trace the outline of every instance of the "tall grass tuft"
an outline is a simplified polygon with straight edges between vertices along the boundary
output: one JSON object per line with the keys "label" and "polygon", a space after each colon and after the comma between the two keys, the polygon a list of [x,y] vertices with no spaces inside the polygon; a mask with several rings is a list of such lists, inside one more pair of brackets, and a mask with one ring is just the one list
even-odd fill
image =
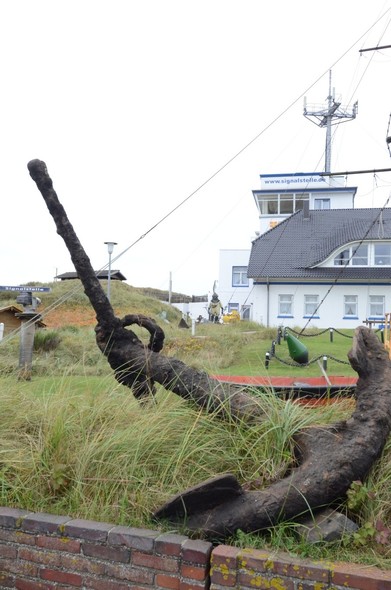
{"label": "tall grass tuft", "polygon": [[51,330],[41,329],[36,331],[34,337],[34,350],[48,352],[57,349],[61,341],[61,337],[58,330]]}

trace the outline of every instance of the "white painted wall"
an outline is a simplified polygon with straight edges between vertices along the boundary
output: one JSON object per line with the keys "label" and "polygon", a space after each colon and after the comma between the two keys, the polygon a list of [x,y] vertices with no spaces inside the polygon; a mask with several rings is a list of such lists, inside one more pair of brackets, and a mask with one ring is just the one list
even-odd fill
{"label": "white painted wall", "polygon": [[233,267],[238,266],[248,267],[250,249],[224,249],[219,251],[219,279],[216,288],[217,293],[226,313],[237,303],[240,313],[242,310],[243,306],[250,306],[250,319],[252,319],[253,297],[253,280],[249,279],[249,286],[233,286],[232,281],[232,273]]}
{"label": "white painted wall", "polygon": [[[266,285],[254,285],[253,294],[253,320],[266,326],[275,327],[281,325],[289,327],[315,327],[321,329],[330,327],[352,329],[362,324],[369,316],[369,295],[385,295],[385,312],[391,311],[391,286],[385,285],[335,285],[328,294],[331,285],[295,285],[277,285],[271,284],[268,289]],[[304,295],[319,294],[319,301],[325,298],[318,311],[318,317],[313,319],[307,324],[309,319],[304,316]],[[293,317],[278,317],[278,294],[293,294]],[[358,295],[358,319],[344,319],[344,295]]]}

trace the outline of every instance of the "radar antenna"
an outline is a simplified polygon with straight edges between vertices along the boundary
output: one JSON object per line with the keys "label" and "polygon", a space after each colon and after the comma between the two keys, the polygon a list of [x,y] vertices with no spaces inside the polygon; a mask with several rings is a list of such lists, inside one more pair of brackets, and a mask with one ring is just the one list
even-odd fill
{"label": "radar antenna", "polygon": [[[316,124],[320,127],[326,127],[325,169],[324,172],[331,172],[331,126],[341,122],[345,122],[356,117],[358,110],[358,101],[355,102],[351,110],[346,107],[341,107],[341,103],[335,100],[334,91],[331,87],[331,69],[329,75],[329,94],[327,98],[328,103],[326,108],[318,107],[313,104],[311,108],[307,108],[306,97],[304,99],[304,116]],[[310,119],[315,117],[315,120]]]}

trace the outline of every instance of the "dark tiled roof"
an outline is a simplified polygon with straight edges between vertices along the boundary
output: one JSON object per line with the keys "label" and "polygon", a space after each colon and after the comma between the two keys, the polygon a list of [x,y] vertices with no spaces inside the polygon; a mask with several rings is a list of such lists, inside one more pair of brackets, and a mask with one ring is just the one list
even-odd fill
{"label": "dark tiled roof", "polygon": [[297,212],[258,238],[253,242],[248,269],[248,276],[252,278],[295,278],[332,279],[339,278],[348,280],[391,279],[391,268],[377,267],[345,267],[312,268],[321,263],[337,249],[348,243],[363,240],[391,239],[391,208],[366,208],[359,209],[311,210],[306,219],[302,210]]}
{"label": "dark tiled roof", "polygon": [[[55,278],[63,280],[69,280],[78,278],[78,274],[75,272],[67,272],[56,276]],[[119,280],[123,281],[127,278],[118,270],[111,270],[110,275],[111,280]],[[102,270],[100,271],[95,271],[96,275],[99,279],[108,279],[108,270]]]}

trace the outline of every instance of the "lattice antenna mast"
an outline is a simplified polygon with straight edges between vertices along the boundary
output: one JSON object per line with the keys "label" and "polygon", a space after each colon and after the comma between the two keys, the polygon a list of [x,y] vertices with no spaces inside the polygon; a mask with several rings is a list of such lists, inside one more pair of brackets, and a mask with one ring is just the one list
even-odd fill
{"label": "lattice antenna mast", "polygon": [[356,117],[358,110],[358,102],[356,101],[350,110],[346,107],[341,107],[341,103],[335,100],[334,90],[331,86],[331,69],[329,75],[329,93],[327,99],[327,107],[323,108],[319,106],[313,105],[307,108],[306,96],[304,99],[304,116],[316,124],[320,127],[326,127],[325,165],[325,172],[331,172],[331,126],[343,122],[353,119]]}

